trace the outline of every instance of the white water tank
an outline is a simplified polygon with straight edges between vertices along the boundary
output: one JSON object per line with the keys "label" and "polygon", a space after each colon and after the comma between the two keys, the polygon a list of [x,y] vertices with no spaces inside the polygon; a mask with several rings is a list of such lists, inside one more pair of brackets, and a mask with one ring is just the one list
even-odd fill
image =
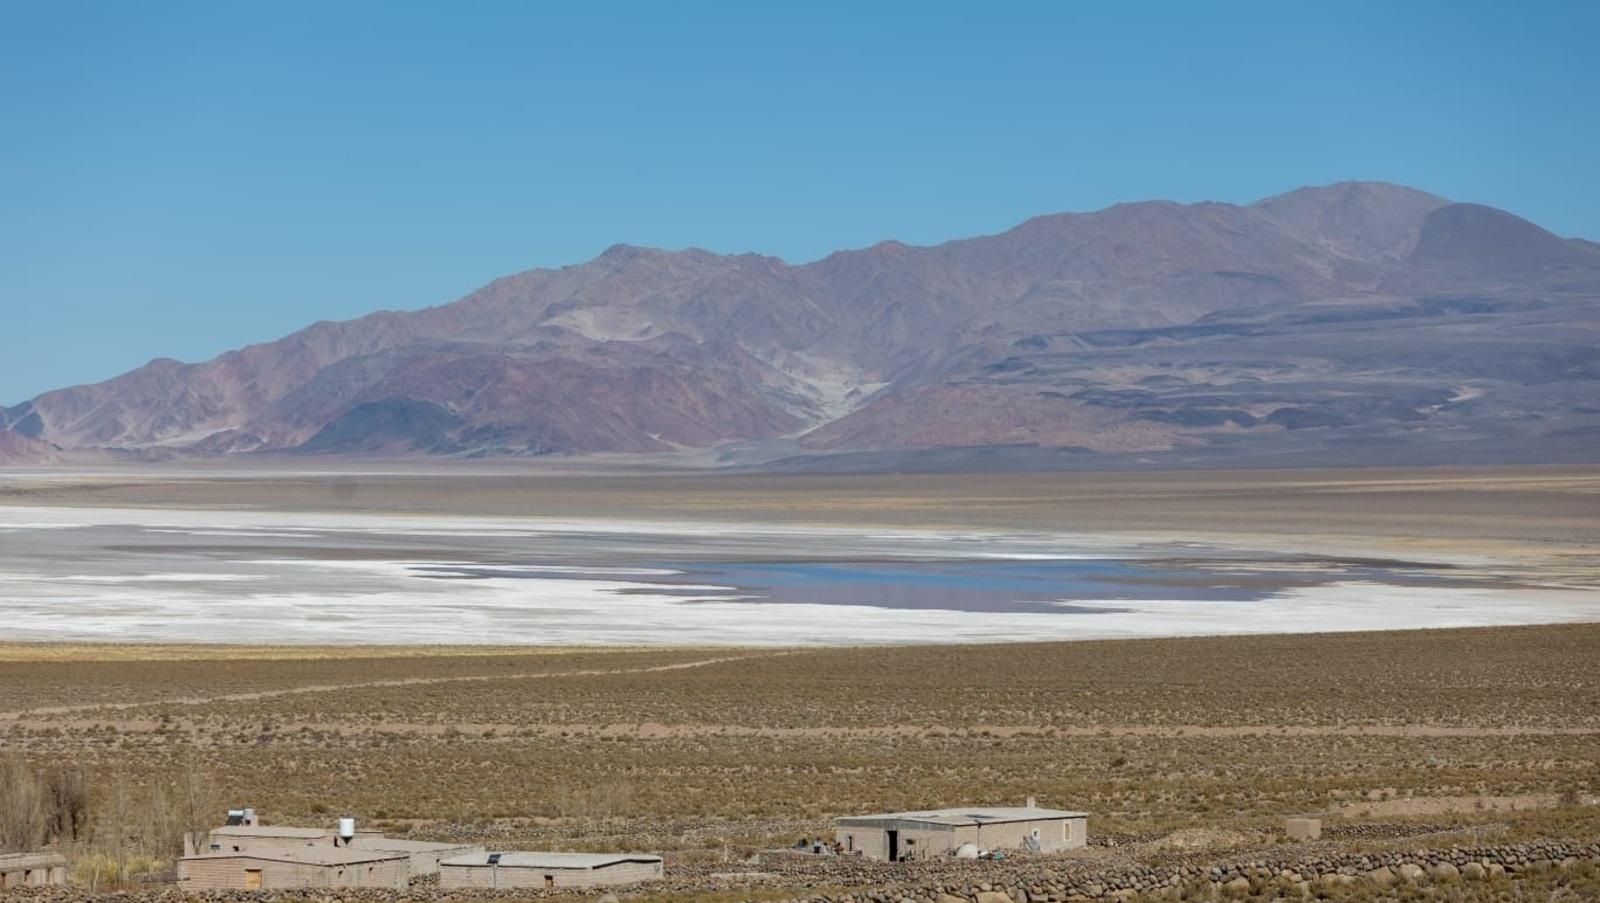
{"label": "white water tank", "polygon": [[338,819],[338,835],[341,840],[347,843],[355,837],[356,827],[356,820],[352,817],[342,817]]}

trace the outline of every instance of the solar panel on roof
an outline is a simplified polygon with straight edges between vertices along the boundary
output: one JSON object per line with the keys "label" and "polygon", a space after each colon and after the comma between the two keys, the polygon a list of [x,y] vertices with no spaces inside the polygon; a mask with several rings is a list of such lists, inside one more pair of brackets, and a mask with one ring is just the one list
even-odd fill
{"label": "solar panel on roof", "polygon": [[501,853],[492,853],[488,855],[488,864],[493,865],[498,865],[501,859]]}

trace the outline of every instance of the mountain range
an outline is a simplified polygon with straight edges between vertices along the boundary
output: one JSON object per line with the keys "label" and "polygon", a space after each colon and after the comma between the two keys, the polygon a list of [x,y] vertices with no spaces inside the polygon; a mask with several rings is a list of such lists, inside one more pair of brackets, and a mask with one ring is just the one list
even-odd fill
{"label": "mountain range", "polygon": [[795,266],[770,256],[615,246],[585,264],[508,275],[444,306],[322,323],[197,364],[161,359],[104,382],[50,391],[0,411],[0,464],[52,459],[81,448],[132,456],[301,454],[470,456],[599,453],[689,453],[713,462],[813,469],[1160,463],[1477,463],[1594,460],[1600,448],[1600,244],[1557,236],[1509,213],[1384,183],[1351,182],[1297,190],[1251,204],[1146,202],[1033,218],[1001,234],[918,247],[890,241]]}

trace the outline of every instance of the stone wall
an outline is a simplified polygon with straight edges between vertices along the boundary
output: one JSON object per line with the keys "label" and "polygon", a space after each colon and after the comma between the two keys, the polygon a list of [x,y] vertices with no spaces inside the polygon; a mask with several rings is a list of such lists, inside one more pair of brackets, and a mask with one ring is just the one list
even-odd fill
{"label": "stone wall", "polygon": [[1050,860],[1034,860],[1002,881],[905,883],[857,893],[795,897],[780,903],[1063,903],[1124,897],[1205,883],[1220,891],[1246,894],[1277,883],[1303,890],[1368,882],[1385,887],[1402,883],[1474,881],[1546,870],[1569,869],[1581,862],[1600,865],[1600,842],[1543,841],[1516,845],[1322,855],[1282,858],[1267,857],[1205,865],[1131,866],[1115,869],[1052,868]]}
{"label": "stone wall", "polygon": [[[1090,860],[1046,857],[996,863],[957,861],[906,867],[852,857],[788,857],[794,865],[785,868],[779,856],[767,860],[767,878],[759,883],[724,881],[709,872],[694,875],[670,866],[666,880],[611,888],[558,890],[560,896],[631,895],[636,892],[678,895],[797,886],[861,888],[847,893],[816,892],[763,903],[1060,903],[1115,899],[1176,888],[1210,890],[1224,897],[1274,887],[1312,891],[1331,886],[1471,882],[1560,872],[1583,864],[1600,869],[1600,841],[1541,841],[1523,844],[1354,853],[1287,851],[1282,855],[1219,861],[1195,857],[1175,858],[1160,865],[1103,866]],[[461,891],[414,883],[408,890],[350,889],[282,890],[263,895],[236,891],[195,893],[174,888],[96,895],[74,887],[25,887],[8,893],[6,903],[189,903],[197,898],[218,903],[258,903],[265,898],[284,903],[442,903],[460,899]],[[498,891],[472,890],[474,899],[525,899],[544,895],[542,890],[523,888]],[[834,869],[825,875],[798,865],[806,859],[834,859]]]}

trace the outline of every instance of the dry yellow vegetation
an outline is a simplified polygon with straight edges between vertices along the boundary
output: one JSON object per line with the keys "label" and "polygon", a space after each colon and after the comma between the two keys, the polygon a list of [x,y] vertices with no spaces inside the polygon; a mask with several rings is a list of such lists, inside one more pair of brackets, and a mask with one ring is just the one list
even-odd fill
{"label": "dry yellow vegetation", "polygon": [[[1586,804],[1600,786],[1600,624],[1555,627],[987,646],[801,650],[429,651],[422,653],[244,649],[223,659],[216,651],[117,648],[102,659],[43,660],[26,649],[0,649],[0,743],[38,763],[76,761],[98,776],[153,777],[196,755],[231,802],[255,805],[271,821],[316,823],[339,811],[429,836],[477,838],[503,844],[688,849],[787,842],[846,812],[1039,797],[1047,803],[1091,810],[1094,832],[1146,835],[1202,826],[1267,835],[1283,815],[1316,812],[1342,823],[1365,823],[1359,805],[1411,797],[1453,804],[1381,808],[1383,822],[1423,821],[1502,837],[1596,830],[1598,808]],[[1514,810],[1493,801],[1526,800]]]}

